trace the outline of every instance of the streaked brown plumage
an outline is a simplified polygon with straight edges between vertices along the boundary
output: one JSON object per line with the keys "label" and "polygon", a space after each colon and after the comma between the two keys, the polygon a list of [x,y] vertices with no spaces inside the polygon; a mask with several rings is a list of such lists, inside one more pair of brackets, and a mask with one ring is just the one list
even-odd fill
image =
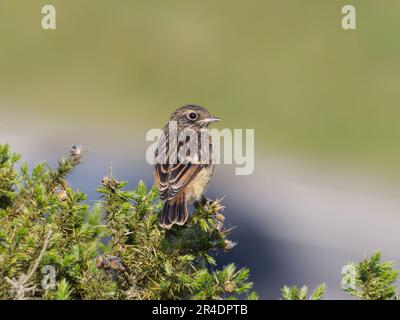
{"label": "streaked brown plumage", "polygon": [[[165,201],[162,213],[159,215],[159,222],[162,227],[169,229],[175,224],[182,225],[187,221],[189,214],[187,206],[187,202],[198,201],[202,200],[205,188],[211,178],[213,172],[214,166],[212,162],[212,140],[207,132],[209,153],[210,157],[208,163],[200,163],[194,160],[187,155],[184,160],[178,158],[177,164],[170,160],[168,156],[166,163],[156,163],[154,172],[155,178],[155,183],[158,189],[161,200]],[[211,115],[205,108],[195,105],[187,105],[176,110],[171,116],[170,120],[164,128],[164,139],[159,140],[156,152],[156,157],[164,152],[169,155],[169,148],[176,148],[177,139],[169,139],[169,135],[168,124],[172,121],[176,123],[178,135],[183,129],[190,129],[194,131],[198,137],[198,142],[200,145],[200,133],[202,129],[206,129],[210,123],[220,120]],[[201,149],[199,146],[198,150],[199,154],[197,159],[201,159]],[[183,146],[181,142],[176,149],[180,151]],[[190,145],[191,141],[185,141]]]}

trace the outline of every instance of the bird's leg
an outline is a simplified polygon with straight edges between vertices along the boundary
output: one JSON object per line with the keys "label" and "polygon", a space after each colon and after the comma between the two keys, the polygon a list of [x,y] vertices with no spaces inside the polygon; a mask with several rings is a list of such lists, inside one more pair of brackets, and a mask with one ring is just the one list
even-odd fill
{"label": "bird's leg", "polygon": [[196,208],[196,210],[201,208],[201,204],[200,201],[196,201],[193,203],[195,210]]}
{"label": "bird's leg", "polygon": [[202,206],[206,206],[209,202],[209,201],[203,194],[200,200],[200,202]]}
{"label": "bird's leg", "polygon": [[203,195],[202,195],[201,199],[197,201],[194,202],[194,207],[197,209],[201,208],[205,208],[205,207],[209,202],[209,200]]}

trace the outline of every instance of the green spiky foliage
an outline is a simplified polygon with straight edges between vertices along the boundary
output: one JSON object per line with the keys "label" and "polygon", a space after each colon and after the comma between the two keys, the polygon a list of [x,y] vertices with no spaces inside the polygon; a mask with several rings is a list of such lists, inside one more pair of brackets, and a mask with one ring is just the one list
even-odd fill
{"label": "green spiky foliage", "polygon": [[[111,291],[112,284],[106,281],[100,283],[106,288],[97,293],[99,281],[106,277],[96,268],[94,260],[103,246],[100,240],[106,235],[105,230],[100,223],[101,212],[99,205],[89,209],[85,203],[86,195],[79,191],[73,191],[64,178],[80,163],[83,152],[78,148],[71,149],[70,156],[61,160],[55,170],[42,163],[30,169],[26,163],[22,163],[18,172],[15,166],[20,157],[9,152],[7,145],[0,147],[0,170],[1,174],[0,193],[2,197],[0,209],[0,280],[0,298],[9,299],[46,298],[50,299],[63,298],[105,298]],[[47,272],[52,272],[56,276],[48,280],[49,286],[42,286],[42,281]],[[44,266],[52,266],[53,270],[43,271]]]}
{"label": "green spiky foliage", "polygon": [[398,295],[395,284],[399,273],[399,271],[394,268],[394,263],[390,261],[382,262],[381,259],[381,252],[378,250],[369,257],[357,263],[350,263],[343,268],[342,273],[343,277],[342,282],[342,287],[344,291],[356,297],[366,300],[387,300],[398,299]]}
{"label": "green spiky foliage", "polygon": [[[24,162],[17,168],[18,155],[11,153],[7,145],[1,145],[0,150],[0,299],[214,299],[235,298],[249,291],[252,286],[248,269],[238,269],[232,264],[218,270],[212,254],[219,250],[231,250],[235,244],[226,238],[230,230],[224,228],[223,206],[217,201],[211,201],[205,207],[197,208],[194,214],[183,227],[174,226],[171,230],[162,229],[157,222],[161,207],[155,187],[148,190],[142,181],[133,192],[125,189],[127,183],[118,181],[112,176],[103,178],[99,191],[102,199],[89,208],[86,195],[78,190],[72,190],[65,177],[82,161],[83,149],[76,147],[72,148],[69,156],[60,161],[54,170],[42,163],[30,169]],[[248,298],[257,298],[252,292]]]}
{"label": "green spiky foliage", "polygon": [[309,290],[307,286],[301,286],[303,287],[299,288],[296,286],[290,286],[292,287],[285,286],[281,289],[282,297],[283,300],[321,300],[325,294],[326,292],[326,286],[325,284],[321,284],[317,286],[317,287],[311,294],[311,295],[308,294],[308,290]]}
{"label": "green spiky foliage", "polygon": [[[80,191],[72,189],[65,178],[81,163],[84,152],[80,147],[72,147],[69,156],[60,161],[54,170],[43,162],[31,168],[25,163],[19,163],[20,156],[9,151],[8,145],[0,145],[0,299],[229,299],[246,298],[252,300],[258,299],[257,294],[251,291],[248,268],[238,269],[233,263],[218,269],[213,256],[215,252],[231,250],[236,244],[228,239],[231,230],[224,228],[223,206],[219,200],[211,201],[202,207],[198,207],[184,226],[174,226],[169,230],[162,229],[157,222],[162,206],[155,187],[149,189],[141,181],[134,190],[128,190],[125,182],[119,181],[111,175],[103,178],[99,190],[101,199],[89,207],[86,195]],[[351,295],[364,299],[398,299],[395,284],[398,274],[392,262],[381,262],[381,255],[378,250],[370,257],[358,263],[349,263],[343,270],[343,289]],[[324,297],[327,288],[322,283],[310,295],[306,286],[299,288],[295,286],[282,288],[282,300],[318,300]]]}
{"label": "green spiky foliage", "polygon": [[248,281],[249,275],[249,269],[237,269],[232,263],[220,270],[211,271],[216,264],[212,254],[218,250],[230,250],[233,244],[226,238],[230,230],[224,230],[223,223],[224,218],[220,212],[223,208],[219,201],[211,201],[204,207],[198,208],[184,226],[174,226],[169,230],[162,229],[158,223],[158,218],[162,205],[158,199],[158,194],[156,188],[147,189],[142,181],[134,191],[124,191],[125,182],[120,182],[112,177],[106,177],[102,179],[103,187],[98,190],[101,194],[105,211],[105,217],[111,236],[111,249],[107,255],[98,257],[98,266],[111,273],[118,285],[119,291],[124,299],[213,299],[232,298],[251,289],[252,283]]}

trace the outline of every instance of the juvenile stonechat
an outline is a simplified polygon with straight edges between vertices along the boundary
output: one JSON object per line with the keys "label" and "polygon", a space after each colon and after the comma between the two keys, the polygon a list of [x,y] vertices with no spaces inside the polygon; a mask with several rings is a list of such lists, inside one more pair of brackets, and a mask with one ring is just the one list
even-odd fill
{"label": "juvenile stonechat", "polygon": [[[163,227],[167,229],[171,228],[174,224],[181,225],[185,224],[189,216],[187,204],[193,202],[204,202],[204,195],[205,189],[211,178],[214,170],[213,155],[213,145],[208,128],[209,124],[220,120],[212,116],[204,107],[197,105],[187,105],[178,109],[171,115],[170,120],[164,128],[164,132],[163,139],[159,139],[156,151],[156,160],[162,154],[167,155],[164,161],[156,161],[154,173],[156,185],[160,195],[160,199],[165,202],[162,212],[159,217],[159,224]],[[171,137],[171,122],[175,125],[177,136]],[[172,148],[176,149],[177,157],[171,157]],[[182,136],[186,137],[181,142],[178,138]],[[192,134],[188,136],[185,132],[191,132]],[[195,155],[192,150],[196,150]]]}

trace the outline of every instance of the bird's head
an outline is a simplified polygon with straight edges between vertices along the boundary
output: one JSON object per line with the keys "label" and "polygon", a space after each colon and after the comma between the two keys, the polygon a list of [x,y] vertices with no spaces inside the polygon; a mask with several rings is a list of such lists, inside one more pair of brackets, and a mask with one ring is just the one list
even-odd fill
{"label": "bird's head", "polygon": [[210,124],[214,122],[220,121],[220,119],[215,117],[211,115],[207,109],[201,106],[197,105],[185,105],[174,112],[171,116],[170,121],[176,121],[179,128],[189,128],[193,129],[200,128],[206,128]]}

